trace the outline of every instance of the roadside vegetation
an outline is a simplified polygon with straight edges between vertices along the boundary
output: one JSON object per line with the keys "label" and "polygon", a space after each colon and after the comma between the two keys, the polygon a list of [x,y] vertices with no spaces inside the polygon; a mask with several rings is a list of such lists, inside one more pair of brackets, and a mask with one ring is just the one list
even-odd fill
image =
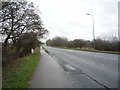
{"label": "roadside vegetation", "polygon": [[49,54],[48,50],[46,50],[42,45],[42,49],[43,48],[45,52]]}
{"label": "roadside vegetation", "polygon": [[17,0],[13,2],[0,2],[2,3],[2,7],[1,12],[2,16],[1,20],[2,24],[0,24],[0,25],[2,28],[0,30],[0,36],[1,34],[3,38],[2,43],[2,60],[3,66],[9,65],[11,63],[18,58],[23,57],[30,54],[31,53],[31,49],[34,49],[40,45],[41,43],[40,41],[48,31],[45,29],[42,23],[41,18],[39,15],[40,12],[37,9],[34,5],[33,3],[29,3],[26,1],[22,2],[18,2]]}
{"label": "roadside vegetation", "polygon": [[120,42],[117,37],[113,37],[112,39],[99,39],[101,38],[96,39],[93,41],[84,40],[80,39],[76,39],[71,41],[68,41],[68,39],[64,37],[62,37],[56,36],[58,37],[54,37],[52,40],[50,39],[47,41],[46,42],[47,45],[50,46],[62,48],[67,49],[81,50],[88,51],[98,52],[111,53],[120,53],[120,48],[119,50]]}
{"label": "roadside vegetation", "polygon": [[13,64],[12,68],[9,69],[9,67],[5,68],[3,72],[4,76],[3,84],[2,88],[28,88],[29,86],[29,82],[31,79],[34,71],[40,59],[39,60],[40,56],[40,48],[36,48],[34,53],[24,57],[17,59],[15,63],[14,61],[14,66]]}
{"label": "roadside vegetation", "polygon": [[[20,2],[17,0],[14,1],[8,2],[1,2],[2,8],[0,11],[1,13],[1,17],[3,18],[0,18],[1,23],[0,26],[0,36],[2,36],[2,42],[1,40],[2,46],[2,72],[3,70],[2,77],[3,87],[11,87],[13,88],[18,87],[25,88],[23,87],[28,87],[28,82],[35,67],[38,62],[39,58],[39,49],[36,47],[38,47],[42,44],[41,40],[48,32],[49,31],[45,29],[41,20],[40,13],[40,12],[37,7],[36,8],[32,2],[23,1],[25,2]],[[34,54],[31,54],[33,50],[36,50]]]}
{"label": "roadside vegetation", "polygon": [[58,48],[66,49],[79,50],[85,51],[98,52],[107,53],[116,54],[120,54],[120,52],[114,51],[107,51],[99,50],[91,49],[85,48],[87,49],[83,48],[85,49],[81,48],[73,48],[61,47],[55,47]]}

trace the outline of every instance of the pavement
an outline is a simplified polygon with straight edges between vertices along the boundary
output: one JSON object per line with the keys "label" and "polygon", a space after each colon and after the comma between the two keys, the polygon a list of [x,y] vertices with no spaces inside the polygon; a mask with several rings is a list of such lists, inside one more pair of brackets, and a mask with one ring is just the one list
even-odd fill
{"label": "pavement", "polygon": [[64,70],[67,74],[67,75],[74,85],[75,87],[80,88],[107,88],[105,89],[112,88],[118,88],[118,56],[120,55],[116,54],[102,53],[95,52],[91,52],[76,50],[62,49],[56,48],[45,46],[44,46],[49,52],[51,56],[55,57],[54,58]]}
{"label": "pavement", "polygon": [[39,63],[33,75],[33,77],[31,81],[30,80],[30,84],[29,88],[74,88],[74,85],[73,84],[67,76],[66,73],[62,68],[55,60],[54,58],[53,58],[49,55],[42,49],[41,50],[41,58]]}

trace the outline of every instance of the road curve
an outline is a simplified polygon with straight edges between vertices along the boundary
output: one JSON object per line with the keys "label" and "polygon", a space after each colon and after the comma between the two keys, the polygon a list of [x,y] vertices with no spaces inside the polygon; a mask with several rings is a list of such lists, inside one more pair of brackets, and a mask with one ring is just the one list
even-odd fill
{"label": "road curve", "polygon": [[[81,70],[81,72],[85,74],[84,75],[88,77],[102,86],[106,88],[118,88],[118,55],[116,54],[100,53],[96,52],[92,52],[82,51],[74,50],[62,49],[56,48],[45,46],[44,46],[50,53],[58,62],[63,68],[66,67],[77,70],[77,72],[78,74]],[[90,84],[86,84],[86,81],[85,83],[81,81],[80,76],[74,76],[77,74],[72,74],[74,73],[70,74],[69,75],[69,76],[74,83],[75,83],[77,87],[82,87],[86,88],[87,87],[92,85]],[[70,67],[71,66],[73,67]]]}

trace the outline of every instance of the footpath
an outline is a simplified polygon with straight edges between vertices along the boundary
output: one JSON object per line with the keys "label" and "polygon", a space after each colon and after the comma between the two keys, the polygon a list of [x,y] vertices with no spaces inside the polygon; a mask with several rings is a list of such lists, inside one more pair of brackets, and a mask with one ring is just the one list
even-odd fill
{"label": "footpath", "polygon": [[31,81],[30,80],[30,84],[29,88],[74,88],[73,84],[72,84],[66,75],[65,72],[55,60],[42,49],[41,50],[41,58],[39,63],[33,75],[33,77]]}

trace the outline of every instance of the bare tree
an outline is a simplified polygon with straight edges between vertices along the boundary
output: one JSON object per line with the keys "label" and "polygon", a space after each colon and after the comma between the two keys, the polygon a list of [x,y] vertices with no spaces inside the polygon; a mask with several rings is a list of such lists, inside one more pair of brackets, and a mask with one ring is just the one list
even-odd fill
{"label": "bare tree", "polygon": [[[38,40],[39,40],[44,37],[44,35],[48,32],[43,26],[41,19],[39,15],[39,13],[33,3],[28,3],[27,1],[21,2],[17,1],[11,2],[1,2],[2,4],[2,9],[0,10],[1,14],[0,19],[0,27],[3,27],[1,28],[0,29],[0,35],[4,36],[3,50],[2,55],[3,53],[3,61],[8,62],[8,59],[15,60],[15,58],[20,57],[18,56],[23,56],[23,52],[25,53],[24,55],[29,54],[30,52],[30,48],[36,48],[33,46],[38,45]],[[28,47],[26,47],[30,45],[32,46]]]}
{"label": "bare tree", "polygon": [[0,24],[2,28],[0,31],[0,34],[5,35],[6,39],[5,37],[4,44],[7,44],[9,40],[12,40],[12,42],[15,42],[17,38],[18,39],[23,33],[33,32],[38,34],[37,35],[40,39],[40,37],[44,37],[42,36],[48,31],[44,29],[42,24],[41,19],[34,7],[33,3],[22,2],[18,2],[17,1],[13,2],[2,2],[2,14],[1,23],[3,24]]}

